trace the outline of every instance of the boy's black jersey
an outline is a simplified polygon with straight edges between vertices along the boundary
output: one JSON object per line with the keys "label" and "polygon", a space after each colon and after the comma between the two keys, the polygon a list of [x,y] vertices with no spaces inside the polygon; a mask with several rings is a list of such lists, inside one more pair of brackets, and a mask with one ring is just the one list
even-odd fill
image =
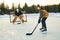
{"label": "boy's black jersey", "polygon": [[15,11],[15,15],[19,16],[19,15],[23,14],[20,10],[19,12]]}

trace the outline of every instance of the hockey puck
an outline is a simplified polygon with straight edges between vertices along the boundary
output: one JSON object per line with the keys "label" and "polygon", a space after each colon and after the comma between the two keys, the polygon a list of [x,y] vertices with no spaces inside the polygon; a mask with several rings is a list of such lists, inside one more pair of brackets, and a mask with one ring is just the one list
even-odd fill
{"label": "hockey puck", "polygon": [[18,23],[16,24],[20,24],[22,23]]}

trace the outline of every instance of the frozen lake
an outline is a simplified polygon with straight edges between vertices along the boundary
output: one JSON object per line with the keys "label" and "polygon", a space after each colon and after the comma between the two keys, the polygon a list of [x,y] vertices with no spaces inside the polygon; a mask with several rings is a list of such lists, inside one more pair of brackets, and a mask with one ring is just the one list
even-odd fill
{"label": "frozen lake", "polygon": [[38,20],[39,14],[26,14],[27,16],[27,22],[21,24],[17,24],[17,22],[14,24],[10,23],[10,20],[9,15],[0,15],[0,40],[60,40],[60,30],[59,32],[60,28],[60,13],[49,13],[49,16],[47,20],[46,19],[47,28],[47,32],[42,32],[38,29],[41,28],[41,23],[40,23],[33,34],[29,36],[26,35],[26,33],[28,33],[32,32],[32,31],[36,25]]}

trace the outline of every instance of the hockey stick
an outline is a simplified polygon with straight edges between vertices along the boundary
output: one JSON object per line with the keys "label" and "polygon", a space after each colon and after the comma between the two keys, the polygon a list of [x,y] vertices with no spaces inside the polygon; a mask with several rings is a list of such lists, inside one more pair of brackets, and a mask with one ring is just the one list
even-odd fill
{"label": "hockey stick", "polygon": [[31,33],[27,33],[26,35],[32,35],[36,28],[37,28],[38,24],[37,24]]}
{"label": "hockey stick", "polygon": [[27,33],[26,35],[32,35],[35,30],[40,22],[40,18],[38,21],[38,23],[35,27],[31,33]]}

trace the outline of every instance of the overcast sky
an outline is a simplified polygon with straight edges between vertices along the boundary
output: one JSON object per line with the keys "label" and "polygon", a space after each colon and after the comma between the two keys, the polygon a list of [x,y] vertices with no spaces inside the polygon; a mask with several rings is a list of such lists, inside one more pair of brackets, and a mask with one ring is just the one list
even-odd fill
{"label": "overcast sky", "polygon": [[0,3],[4,1],[4,3],[9,5],[10,8],[12,5],[12,3],[14,3],[16,7],[20,2],[21,8],[25,3],[29,4],[27,5],[30,6],[34,4],[36,5],[39,4],[43,6],[48,5],[59,4],[60,2],[60,0],[0,0]]}

